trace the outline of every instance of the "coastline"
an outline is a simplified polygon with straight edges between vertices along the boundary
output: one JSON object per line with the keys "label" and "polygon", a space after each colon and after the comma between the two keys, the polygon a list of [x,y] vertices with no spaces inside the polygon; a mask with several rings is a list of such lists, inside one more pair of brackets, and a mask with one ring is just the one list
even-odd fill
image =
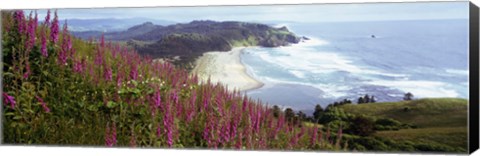
{"label": "coastline", "polygon": [[195,67],[191,72],[198,75],[199,79],[203,82],[207,81],[210,76],[211,83],[215,83],[219,82],[228,86],[228,89],[231,90],[237,89],[239,91],[246,91],[261,88],[264,84],[248,75],[247,70],[245,66],[241,61],[240,55],[245,47],[233,47],[230,51],[226,52],[214,51],[205,53],[195,61]]}

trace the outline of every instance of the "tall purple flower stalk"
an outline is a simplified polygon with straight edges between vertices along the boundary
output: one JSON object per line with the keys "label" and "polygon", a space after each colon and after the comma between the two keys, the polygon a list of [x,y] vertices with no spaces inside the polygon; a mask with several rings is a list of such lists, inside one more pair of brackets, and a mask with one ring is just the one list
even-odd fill
{"label": "tall purple flower stalk", "polygon": [[240,133],[238,137],[237,142],[235,144],[235,148],[238,149],[242,149],[243,141],[242,133]]}
{"label": "tall purple flower stalk", "polygon": [[133,80],[137,80],[138,78],[138,68],[136,64],[132,64],[131,70],[130,73],[130,78]]}
{"label": "tall purple flower stalk", "polygon": [[30,65],[27,60],[26,65],[26,71],[23,76],[23,79],[28,79],[29,75],[31,74]]}
{"label": "tall purple flower stalk", "polygon": [[111,147],[115,145],[117,141],[116,126],[115,124],[111,124],[114,126],[110,127],[110,123],[108,123],[107,126],[105,136],[105,142],[106,146]]}
{"label": "tall purple flower stalk", "polygon": [[237,132],[238,125],[241,119],[241,115],[237,114],[236,111],[236,107],[237,103],[233,103],[231,107],[231,113],[234,115],[233,120],[231,126],[231,132],[230,137],[233,138],[236,136]]}
{"label": "tall purple flower stalk", "polygon": [[314,126],[312,133],[311,140],[310,141],[312,146],[313,146],[317,143],[317,139],[318,127],[316,126]]}
{"label": "tall purple flower stalk", "polygon": [[95,62],[94,60],[95,65],[99,66],[103,64],[104,57],[103,52],[103,48],[97,45],[97,52],[95,58]]}
{"label": "tall purple flower stalk", "polygon": [[111,81],[112,79],[112,69],[109,67],[105,66],[104,71],[105,69],[104,73],[104,77],[106,81]]}
{"label": "tall purple flower stalk", "polygon": [[68,62],[67,61],[69,54],[68,54],[72,47],[71,43],[70,36],[68,33],[68,25],[66,21],[65,22],[63,29],[63,40],[60,52],[58,56],[59,63],[62,65],[64,65]]}
{"label": "tall purple flower stalk", "polygon": [[203,108],[205,112],[207,109],[207,108],[209,101],[208,99],[211,97],[208,96],[208,92],[207,95],[207,97],[204,97],[203,100]]}
{"label": "tall purple flower stalk", "polygon": [[122,83],[123,77],[124,71],[123,73],[121,69],[124,69],[121,67],[120,66],[118,70],[117,68],[117,74],[116,79],[117,83],[117,87],[121,87],[121,86],[123,82]]}
{"label": "tall purple flower stalk", "polygon": [[3,102],[5,105],[10,104],[10,105],[13,110],[16,104],[15,98],[12,96],[11,96],[4,92],[5,93],[2,93],[3,98]]}
{"label": "tall purple flower stalk", "polygon": [[257,133],[255,132],[259,132],[260,128],[261,116],[261,110],[257,110],[257,113],[254,118],[254,126],[253,124],[254,128],[254,132]]}
{"label": "tall purple flower stalk", "polygon": [[248,105],[248,100],[246,96],[245,95],[243,100],[242,107],[242,111],[246,111],[247,103]]}
{"label": "tall purple flower stalk", "polygon": [[44,103],[43,99],[37,96],[35,96],[35,97],[41,105],[45,112],[50,112],[50,110],[47,106],[45,102]]}
{"label": "tall purple flower stalk", "polygon": [[59,28],[59,24],[58,20],[57,11],[55,11],[54,15],[54,19],[53,19],[51,24],[50,27],[50,39],[53,44],[57,44],[56,43],[58,40]]}
{"label": "tall purple flower stalk", "polygon": [[218,139],[220,144],[227,143],[230,141],[231,128],[231,124],[233,124],[229,121],[226,121],[222,124],[221,128],[220,137]]}
{"label": "tall purple flower stalk", "polygon": [[44,24],[48,27],[50,24],[50,9],[49,11],[48,9],[47,14],[45,18]]}
{"label": "tall purple flower stalk", "polygon": [[41,31],[41,48],[40,50],[42,54],[44,57],[48,57],[47,44],[47,40],[46,36],[45,31]]}
{"label": "tall purple flower stalk", "polygon": [[30,13],[29,18],[29,19],[27,27],[27,32],[28,40],[26,41],[26,45],[25,45],[28,50],[31,50],[35,43],[36,37],[35,39],[35,34],[37,23],[36,18],[37,20],[36,13],[35,14],[35,18],[32,18],[32,13]]}
{"label": "tall purple flower stalk", "polygon": [[155,94],[154,99],[154,103],[156,109],[157,107],[157,109],[161,107],[161,95],[159,90],[157,90],[157,92]]}
{"label": "tall purple flower stalk", "polygon": [[204,129],[203,134],[203,139],[206,141],[208,146],[210,147],[212,144],[213,137],[211,131],[215,128],[212,126],[214,126],[211,120],[211,117],[208,116],[207,119]]}
{"label": "tall purple flower stalk", "polygon": [[86,63],[85,58],[80,59],[82,60],[75,60],[74,62],[73,71],[77,73],[84,74],[85,69],[86,67]]}
{"label": "tall purple flower stalk", "polygon": [[278,133],[283,127],[285,122],[285,118],[284,115],[280,115],[277,121],[276,127],[274,131],[273,136],[276,137]]}
{"label": "tall purple flower stalk", "polygon": [[173,121],[172,113],[170,108],[170,104],[166,103],[165,104],[164,118],[163,120],[164,128],[165,128],[164,130],[166,134],[167,139],[167,143],[168,147],[172,147],[173,145],[173,131],[172,126],[174,119]]}
{"label": "tall purple flower stalk", "polygon": [[58,60],[60,65],[66,65],[67,61],[67,54],[66,54],[67,52],[63,49],[61,50],[60,51],[60,52],[58,56]]}
{"label": "tall purple flower stalk", "polygon": [[196,95],[196,91],[193,91],[192,94],[190,101],[190,107],[187,111],[187,122],[190,122],[193,118],[195,111],[195,102],[197,97]]}
{"label": "tall purple flower stalk", "polygon": [[24,33],[26,28],[24,18],[24,12],[20,10],[14,12],[14,17],[17,24],[18,31],[21,35],[22,34]]}

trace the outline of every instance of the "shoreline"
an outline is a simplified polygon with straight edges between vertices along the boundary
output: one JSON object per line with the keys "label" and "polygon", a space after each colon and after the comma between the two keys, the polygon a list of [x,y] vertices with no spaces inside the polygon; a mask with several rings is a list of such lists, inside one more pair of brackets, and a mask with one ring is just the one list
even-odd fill
{"label": "shoreline", "polygon": [[210,76],[211,83],[215,83],[219,82],[223,84],[228,86],[228,90],[232,91],[235,89],[242,92],[256,89],[260,88],[265,85],[261,82],[248,75],[247,70],[245,66],[241,61],[240,57],[242,50],[248,47],[234,47],[229,52],[214,51],[205,53],[195,61],[195,68],[191,71],[199,76],[199,81],[206,82]]}

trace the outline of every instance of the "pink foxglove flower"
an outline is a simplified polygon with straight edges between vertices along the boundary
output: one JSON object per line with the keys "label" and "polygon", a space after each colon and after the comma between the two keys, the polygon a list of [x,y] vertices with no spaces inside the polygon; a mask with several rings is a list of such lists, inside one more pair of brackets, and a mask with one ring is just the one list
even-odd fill
{"label": "pink foxglove flower", "polygon": [[35,96],[38,101],[42,106],[42,108],[43,108],[45,112],[50,112],[50,110],[47,106],[45,102],[44,103],[43,99],[37,96]]}
{"label": "pink foxglove flower", "polygon": [[84,70],[85,72],[86,65],[85,58],[80,59],[82,60],[75,60],[74,63],[73,70],[74,72],[83,74]]}
{"label": "pink foxglove flower", "polygon": [[154,103],[156,109],[157,107],[157,109],[161,107],[161,98],[160,91],[157,91],[155,94],[154,99]]}
{"label": "pink foxglove flower", "polygon": [[309,141],[311,141],[311,145],[313,146],[317,143],[317,139],[318,127],[316,126],[314,126],[314,128],[312,132],[311,140]]}
{"label": "pink foxglove flower", "polygon": [[57,13],[55,10],[54,20],[53,18],[51,25],[50,26],[50,39],[53,44],[57,44],[56,43],[58,40],[59,29],[59,25]]}
{"label": "pink foxglove flower", "polygon": [[26,31],[26,28],[24,18],[24,12],[20,10],[16,11],[15,10],[14,15],[15,21],[17,25],[18,31],[21,35],[22,34]]}
{"label": "pink foxglove flower", "polygon": [[[34,18],[36,19],[32,19],[32,13],[30,13],[29,18],[29,20],[27,26],[27,32],[28,40],[26,42],[26,46],[27,50],[31,50],[33,47],[35,43],[36,37],[35,39],[36,26],[37,24],[36,17]],[[34,15],[36,16],[38,15]]]}
{"label": "pink foxglove flower", "polygon": [[130,78],[133,80],[137,80],[138,76],[138,69],[137,65],[133,64],[132,63],[132,67],[130,73]]}
{"label": "pink foxglove flower", "polygon": [[164,131],[166,135],[167,139],[167,143],[168,147],[172,147],[173,145],[173,122],[174,120],[172,115],[171,108],[169,103],[165,103],[164,112],[163,122],[164,126]]}
{"label": "pink foxglove flower", "polygon": [[29,75],[31,74],[30,65],[27,61],[26,64],[26,71],[23,76],[24,79],[28,79]]}
{"label": "pink foxglove flower", "polygon": [[10,105],[13,110],[16,104],[15,98],[12,96],[11,96],[4,92],[5,93],[2,93],[3,98],[3,102],[5,105],[10,104]]}
{"label": "pink foxglove flower", "polygon": [[44,24],[48,27],[50,24],[50,9],[49,11],[48,9],[47,14],[45,18]]}
{"label": "pink foxglove flower", "polygon": [[105,136],[105,140],[106,146],[111,147],[115,145],[116,145],[117,141],[116,126],[115,124],[111,124],[114,126],[110,127],[110,124],[107,124],[107,126]]}
{"label": "pink foxglove flower", "polygon": [[48,57],[47,45],[47,41],[45,31],[42,31],[41,34],[41,46],[40,50],[42,54],[44,57]]}
{"label": "pink foxglove flower", "polygon": [[67,54],[71,51],[71,43],[70,36],[68,32],[68,25],[66,20],[63,29],[63,41],[61,47],[61,49],[58,55],[59,64],[64,65],[67,63],[68,57],[71,55]]}
{"label": "pink foxglove flower", "polygon": [[112,79],[112,69],[108,67],[105,67],[104,72],[104,77],[106,81],[111,81]]}

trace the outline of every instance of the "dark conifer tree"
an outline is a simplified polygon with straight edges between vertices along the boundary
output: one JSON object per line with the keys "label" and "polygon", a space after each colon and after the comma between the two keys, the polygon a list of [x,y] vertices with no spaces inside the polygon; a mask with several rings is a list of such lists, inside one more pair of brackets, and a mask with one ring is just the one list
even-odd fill
{"label": "dark conifer tree", "polygon": [[406,101],[413,100],[413,96],[414,97],[412,93],[409,92],[404,95],[404,100]]}
{"label": "dark conifer tree", "polygon": [[324,111],[322,107],[318,104],[315,106],[315,109],[313,115],[313,119],[314,121],[318,121],[321,117],[322,116]]}
{"label": "dark conifer tree", "polygon": [[292,122],[294,117],[295,117],[295,112],[292,110],[294,109],[288,108],[285,110],[285,116],[286,120]]}
{"label": "dark conifer tree", "polygon": [[356,103],[360,104],[364,103],[364,98],[363,97],[359,97],[358,100],[358,102]]}
{"label": "dark conifer tree", "polygon": [[273,116],[278,118],[278,117],[280,114],[280,108],[276,105],[274,105],[273,108]]}
{"label": "dark conifer tree", "polygon": [[375,97],[372,95],[370,99],[370,101],[371,103],[375,103],[376,101]]}
{"label": "dark conifer tree", "polygon": [[364,103],[370,103],[370,96],[369,98],[368,94],[366,94],[363,99],[364,99]]}

